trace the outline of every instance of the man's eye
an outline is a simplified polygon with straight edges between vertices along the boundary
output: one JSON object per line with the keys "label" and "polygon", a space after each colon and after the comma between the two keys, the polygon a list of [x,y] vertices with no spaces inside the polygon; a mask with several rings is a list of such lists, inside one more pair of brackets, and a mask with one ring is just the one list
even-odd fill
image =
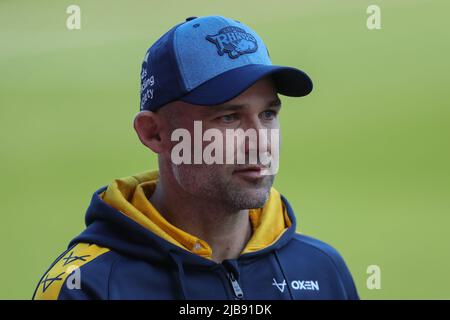
{"label": "man's eye", "polygon": [[237,115],[233,113],[234,114],[230,114],[224,115],[220,117],[219,116],[219,120],[225,123],[230,123],[236,120],[237,119]]}
{"label": "man's eye", "polygon": [[277,114],[277,112],[273,110],[267,110],[263,112],[262,113],[261,115],[263,120],[272,120],[276,118]]}

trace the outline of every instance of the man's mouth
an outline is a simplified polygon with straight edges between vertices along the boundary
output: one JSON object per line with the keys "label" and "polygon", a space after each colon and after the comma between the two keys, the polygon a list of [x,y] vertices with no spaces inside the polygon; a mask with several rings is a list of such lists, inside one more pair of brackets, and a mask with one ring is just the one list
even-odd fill
{"label": "man's mouth", "polygon": [[265,176],[261,174],[263,169],[265,168],[264,166],[252,165],[248,166],[244,166],[237,168],[233,171],[233,175],[238,175],[238,176],[250,179],[260,179],[264,177]]}

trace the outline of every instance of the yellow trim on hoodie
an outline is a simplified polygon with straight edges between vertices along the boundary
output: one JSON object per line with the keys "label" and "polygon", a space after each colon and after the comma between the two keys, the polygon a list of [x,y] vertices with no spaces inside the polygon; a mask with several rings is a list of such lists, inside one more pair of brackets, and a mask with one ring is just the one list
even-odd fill
{"label": "yellow trim on hoodie", "polygon": [[[212,249],[205,241],[178,228],[167,221],[156,209],[148,199],[155,189],[159,176],[157,171],[148,171],[132,176],[114,180],[101,195],[102,199],[108,204],[121,212],[145,228],[169,242],[193,253],[209,259],[212,259]],[[253,233],[242,254],[259,250],[269,246],[273,243],[278,240],[291,224],[284,206],[277,190],[271,188],[270,196],[264,207],[259,209],[249,209],[249,218],[252,225]]]}
{"label": "yellow trim on hoodie", "polygon": [[35,295],[34,300],[57,300],[62,288],[65,283],[66,279],[73,271],[75,267],[80,267],[107,252],[111,250],[107,248],[101,247],[94,244],[90,245],[86,243],[78,243],[54,264],[41,280],[39,284]]}

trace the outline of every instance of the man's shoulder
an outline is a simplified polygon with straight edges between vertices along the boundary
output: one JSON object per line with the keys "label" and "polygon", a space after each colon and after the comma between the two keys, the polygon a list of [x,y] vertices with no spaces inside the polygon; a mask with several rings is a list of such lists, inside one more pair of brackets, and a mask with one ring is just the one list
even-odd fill
{"label": "man's shoulder", "polygon": [[325,277],[328,279],[335,279],[337,283],[345,289],[345,297],[351,299],[358,299],[358,295],[356,289],[352,276],[342,256],[334,247],[327,243],[312,237],[303,234],[295,233],[289,243],[279,254],[284,255],[285,267],[289,270],[291,274],[307,274],[316,277]]}
{"label": "man's shoulder", "polygon": [[99,246],[95,244],[83,243],[77,243],[62,253],[50,266],[41,278],[33,295],[33,299],[38,300],[55,300],[63,298],[67,294],[67,290],[71,290],[73,294],[77,294],[77,287],[91,283],[95,283],[99,286],[104,285],[106,290],[109,273],[115,261],[120,257],[116,252],[112,251],[108,248]]}
{"label": "man's shoulder", "polygon": [[343,260],[341,254],[331,245],[325,242],[313,237],[298,233],[294,233],[293,237],[291,242],[293,247],[316,256],[326,257],[331,260],[335,262]]}
{"label": "man's shoulder", "polygon": [[302,261],[306,261],[311,264],[324,268],[336,268],[340,273],[345,272],[348,270],[343,258],[339,251],[329,244],[316,238],[299,233],[295,233],[286,249],[287,254],[294,258],[294,262],[296,257]]}

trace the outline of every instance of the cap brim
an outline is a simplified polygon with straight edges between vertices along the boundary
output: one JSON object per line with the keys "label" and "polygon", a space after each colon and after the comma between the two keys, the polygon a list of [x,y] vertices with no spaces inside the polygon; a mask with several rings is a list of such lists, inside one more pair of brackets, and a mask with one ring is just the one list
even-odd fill
{"label": "cap brim", "polygon": [[202,84],[179,99],[189,103],[200,105],[212,105],[221,104],[237,96],[259,80],[266,76],[271,75],[273,79],[278,93],[286,96],[299,97],[308,95],[312,90],[313,86],[312,82],[308,75],[302,71],[291,67],[268,65],[252,64],[230,70],[219,75]]}

